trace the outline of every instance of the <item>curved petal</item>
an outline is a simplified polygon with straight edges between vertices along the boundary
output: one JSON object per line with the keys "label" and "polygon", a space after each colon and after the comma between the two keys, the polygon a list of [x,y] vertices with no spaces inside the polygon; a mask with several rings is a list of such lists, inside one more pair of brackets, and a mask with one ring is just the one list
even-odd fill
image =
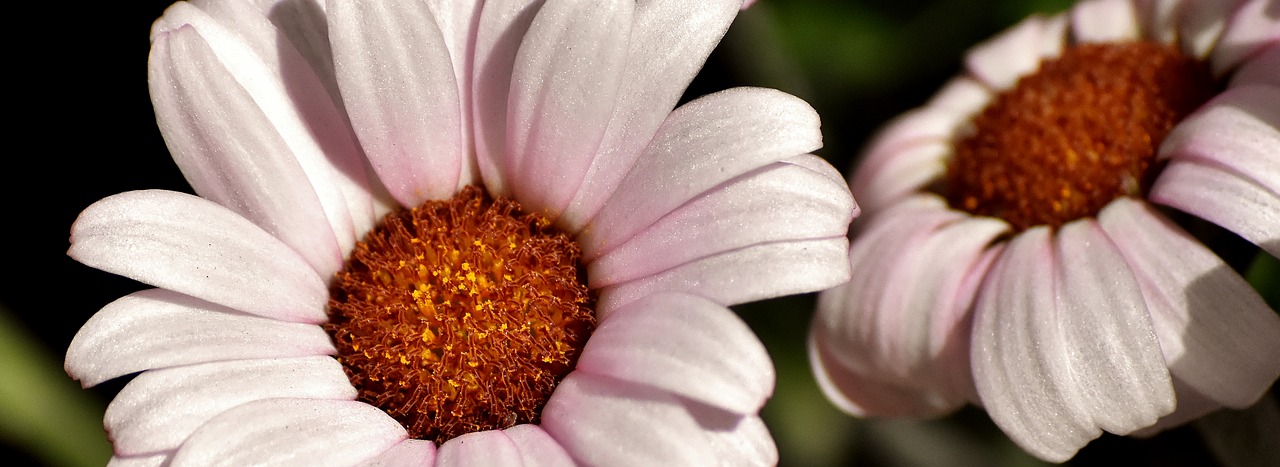
{"label": "curved petal", "polygon": [[324,322],[328,293],[324,282],[297,253],[280,241],[238,215],[205,199],[181,193],[159,190],[147,190],[122,193],[105,198],[86,208],[73,224],[68,255],[86,265],[249,313],[281,320],[312,323]]}
{"label": "curved petal", "polygon": [[1074,39],[1079,43],[1117,42],[1135,40],[1139,37],[1137,10],[1131,0],[1090,0],[1076,4],[1071,11],[1071,25]]}
{"label": "curved petal", "polygon": [[371,459],[364,461],[360,465],[364,467],[423,467],[434,466],[437,453],[437,449],[434,442],[430,441],[410,438],[403,440]]}
{"label": "curved petal", "polygon": [[441,29],[441,23],[427,2],[407,0],[363,2],[330,0],[328,20],[336,73],[343,98],[356,134],[378,176],[396,200],[405,206],[417,206],[426,200],[448,198],[458,190],[463,167],[469,154],[464,135],[463,107],[449,46]]}
{"label": "curved petal", "polygon": [[569,467],[575,465],[573,460],[565,450],[545,431],[537,425],[529,424],[520,424],[504,430],[507,435],[519,448],[525,467]]}
{"label": "curved petal", "polygon": [[611,377],[636,384],[651,386],[736,413],[756,413],[773,391],[775,380],[774,370],[768,354],[753,332],[730,310],[700,297],[682,294],[656,294],[641,298],[604,316],[586,344],[576,365],[576,370]]}
{"label": "curved petal", "polygon": [[449,440],[440,446],[434,465],[439,467],[488,465],[489,466],[519,466],[523,464],[523,458],[517,445],[501,430],[487,430],[485,431],[468,433]]}
{"label": "curved petal", "polygon": [[[262,63],[243,58],[229,69],[198,30],[189,24],[160,35],[153,45],[149,63],[149,82],[158,125],[176,163],[197,193],[240,214],[289,245],[300,254],[320,273],[326,276],[341,269],[342,253],[322,203],[298,158],[282,134],[307,130],[289,126],[292,121],[282,117],[273,122],[270,113],[288,112],[289,102],[278,93],[260,89],[257,96],[239,82],[240,78],[250,83],[273,78]],[[350,216],[344,212],[335,214],[334,223],[350,231]],[[318,151],[309,135],[296,134],[292,141]],[[342,199],[335,199],[327,205],[345,212]],[[236,57],[253,55],[241,50],[224,52]],[[216,39],[219,28],[208,27]],[[318,164],[312,164],[319,172],[325,169]],[[341,193],[329,193],[335,198],[341,198]]]}
{"label": "curved petal", "polygon": [[579,462],[589,465],[632,466],[673,465],[711,465],[716,463],[708,435],[679,400],[670,394],[657,388],[620,381],[583,372],[572,372],[559,384],[543,409],[541,426]]}
{"label": "curved petal", "polygon": [[1263,85],[1275,87],[1280,87],[1280,45],[1271,47],[1254,58],[1243,63],[1237,71],[1231,75],[1229,88],[1241,88],[1254,85]]}
{"label": "curved petal", "polygon": [[706,428],[710,439],[710,448],[714,457],[720,461],[720,465],[733,466],[775,466],[778,462],[777,446],[762,419],[754,415],[742,415],[691,402],[686,405],[700,425]]}
{"label": "curved petal", "polygon": [[408,437],[404,428],[395,420],[377,408],[361,402],[301,399],[266,399],[247,403],[222,413],[199,428],[176,453],[173,459],[175,465],[281,465],[346,466],[375,457]]}
{"label": "curved petal", "polygon": [[691,199],[730,179],[777,161],[809,152],[821,146],[818,116],[808,104],[797,98],[774,90],[754,88],[736,88],[706,96],[684,105],[672,112],[642,156],[590,224],[583,230],[578,239],[585,251],[607,252]]}
{"label": "curved petal", "polygon": [[[851,177],[850,188],[858,201],[870,214],[874,214],[901,200],[943,176],[946,172],[947,162],[954,152],[952,141],[936,140],[909,145],[887,153],[870,153],[869,157],[876,157],[881,160],[868,159]],[[881,154],[886,154],[882,159],[876,156]]]}
{"label": "curved petal", "polygon": [[658,128],[677,103],[687,86],[726,31],[738,11],[740,0],[657,0],[637,3],[617,99],[599,150],[564,215],[562,223],[570,231],[578,231],[598,212],[649,143]]}
{"label": "curved petal", "polygon": [[80,330],[70,344],[66,359],[66,371],[86,387],[123,375],[144,370],[215,361],[332,355],[337,353],[327,333],[315,325],[282,322],[241,314],[229,309],[163,289],[149,289],[125,296],[109,304],[92,317]]}
{"label": "curved petal", "polygon": [[[820,171],[789,163],[776,163],[727,182],[678,208],[615,249],[597,259],[592,259],[592,252],[585,252],[590,287],[598,288],[643,277],[703,257],[756,244],[776,241],[831,237],[845,234],[857,208],[838,172],[824,162],[816,165]],[[812,162],[822,162],[815,156],[806,156]]]}
{"label": "curved petal", "polygon": [[547,2],[540,10],[530,26],[517,55],[512,74],[507,129],[505,182],[528,211],[545,213],[553,220],[564,210],[579,186],[599,148],[615,105],[627,57],[626,48],[631,26],[634,3],[620,0]]}
{"label": "curved petal", "polygon": [[1194,57],[1207,57],[1225,28],[1226,20],[1239,4],[1241,0],[1182,0],[1177,8],[1177,21],[1178,27],[1177,36],[1183,52]]}
{"label": "curved petal", "polygon": [[1023,76],[1036,70],[1044,57],[1058,55],[1066,39],[1060,20],[1031,17],[971,49],[965,57],[965,64],[970,74],[995,90],[1002,90],[1010,88]]}
{"label": "curved petal", "polygon": [[1280,87],[1264,86],[1232,87],[1179,123],[1166,138],[1160,147],[1159,158],[1166,159],[1202,161],[1234,173],[1264,188],[1274,194],[1280,194],[1280,161],[1276,156],[1280,143]]}
{"label": "curved petal", "polygon": [[1254,57],[1264,49],[1280,44],[1280,15],[1274,0],[1246,0],[1232,15],[1226,25],[1222,35],[1215,45],[1210,60],[1214,73],[1220,76],[1235,68],[1245,61]]}
{"label": "curved petal", "polygon": [[1280,256],[1280,196],[1233,171],[1201,161],[1173,159],[1158,177],[1149,195],[1152,201],[1190,213],[1224,227],[1249,240],[1275,256]]}
{"label": "curved petal", "polygon": [[544,2],[540,0],[489,0],[484,3],[475,40],[475,56],[473,60],[473,87],[471,95],[474,115],[473,127],[478,167],[488,191],[495,196],[511,196],[505,176],[509,169],[506,148],[508,110],[513,68],[520,45],[534,18]]}
{"label": "curved petal", "polygon": [[104,421],[117,455],[131,455],[175,449],[198,427],[217,414],[249,401],[279,397],[354,400],[356,392],[337,361],[327,356],[283,359],[259,359],[215,362],[147,371],[132,380],[113,400],[107,410]]}
{"label": "curved petal", "polygon": [[685,292],[703,296],[725,306],[780,296],[822,290],[849,280],[850,272],[845,256],[848,246],[847,238],[843,236],[832,238],[764,243],[699,259],[653,275],[603,288],[597,303],[597,311],[602,314],[646,295],[661,292]]}
{"label": "curved petal", "polygon": [[1280,318],[1244,280],[1204,246],[1147,205],[1133,200],[1121,199],[1112,203],[1099,214],[1100,223],[1117,245],[1139,280],[1169,371],[1192,389],[1226,406],[1242,408],[1255,402],[1280,375],[1280,359],[1275,358],[1274,349],[1280,349]]}

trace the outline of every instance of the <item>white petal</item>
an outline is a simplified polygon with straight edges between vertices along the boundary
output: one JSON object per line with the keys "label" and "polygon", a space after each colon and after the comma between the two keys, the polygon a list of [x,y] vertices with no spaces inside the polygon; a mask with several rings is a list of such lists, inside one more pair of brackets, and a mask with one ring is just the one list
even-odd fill
{"label": "white petal", "polygon": [[75,336],[67,351],[66,370],[87,387],[115,377],[143,370],[225,360],[334,355],[336,351],[329,336],[317,325],[281,322],[242,314],[229,309],[163,289],[149,289],[123,297],[109,304],[92,317]]}
{"label": "white petal", "polygon": [[86,208],[73,223],[69,256],[89,266],[246,312],[281,320],[314,323],[324,322],[328,292],[324,282],[294,250],[238,215],[205,199],[177,192],[150,190],[121,193],[105,198]]}
{"label": "white petal", "polygon": [[598,151],[614,107],[626,61],[626,50],[635,3],[619,0],[545,3],[532,22],[514,63],[507,128],[506,163],[503,179],[528,211],[547,213],[553,220],[568,205]]}
{"label": "white petal", "polygon": [[659,126],[675,106],[687,86],[726,31],[739,10],[738,0],[657,0],[637,3],[617,100],[600,148],[562,221],[570,231],[580,230],[590,218],[596,214],[624,177],[648,144]]}
{"label": "white petal", "polygon": [[741,415],[690,402],[687,406],[699,423],[708,428],[707,432],[711,441],[710,449],[721,466],[775,466],[778,462],[777,446],[762,419],[754,415]]}
{"label": "white petal", "polygon": [[1220,225],[1251,241],[1274,256],[1280,256],[1280,196],[1237,173],[1209,163],[1192,159],[1173,159],[1159,175],[1149,195],[1151,201],[1179,209]]}
{"label": "white petal", "polygon": [[217,414],[249,401],[278,397],[355,400],[356,392],[337,361],[326,356],[284,359],[259,359],[216,362],[147,371],[132,380],[113,400],[107,410],[104,421],[117,455],[129,455],[175,449],[198,427]]}
{"label": "white petal", "polygon": [[1137,13],[1132,0],[1090,0],[1076,4],[1071,11],[1071,24],[1074,38],[1077,43],[1097,43],[1131,41],[1138,39],[1139,34]]}
{"label": "white petal", "polygon": [[[264,89],[256,96],[238,81],[273,79],[263,63],[245,59],[234,68],[225,66],[200,32],[190,25],[160,35],[153,45],[149,65],[149,82],[158,125],[175,161],[197,193],[233,210],[282,240],[305,258],[317,271],[326,276],[341,269],[342,253],[321,201],[298,158],[281,132],[306,131],[299,128],[278,128],[268,115],[288,111],[287,97]],[[293,142],[305,141],[311,149],[318,150],[308,135],[294,135]],[[335,223],[349,227],[350,217],[335,213]],[[252,52],[232,51],[233,56],[252,56]],[[334,200],[331,205],[342,211],[342,200]],[[210,32],[216,34],[220,29],[211,27]],[[286,118],[277,121],[287,126]]]}
{"label": "white petal", "polygon": [[754,88],[736,88],[703,97],[678,108],[667,119],[644,154],[591,223],[587,226],[578,239],[585,251],[608,251],[694,197],[734,177],[774,162],[811,151],[821,146],[818,115],[804,101],[778,91]]}
{"label": "white petal", "polygon": [[661,292],[685,292],[703,296],[725,306],[780,296],[822,290],[846,281],[850,278],[849,265],[845,256],[849,241],[843,236],[832,238],[781,242],[760,244],[699,259],[656,274],[603,288],[597,303],[597,310],[601,314],[649,294]]}
{"label": "white petal", "polygon": [[435,443],[431,441],[410,438],[400,442],[373,458],[359,464],[364,467],[423,467],[434,466],[437,453]]}
{"label": "white petal", "polygon": [[417,206],[426,200],[448,198],[457,191],[463,166],[469,156],[463,131],[463,108],[450,51],[434,13],[426,2],[403,0],[380,2],[361,2],[330,0],[328,19],[336,72],[343,99],[360,142],[380,179],[397,201],[406,206]]}
{"label": "white petal", "polygon": [[1200,161],[1222,168],[1263,187],[1273,193],[1280,193],[1280,161],[1275,157],[1280,146],[1280,88],[1268,86],[1248,86],[1231,88],[1208,103],[1177,125],[1165,139],[1160,148],[1158,157]]}
{"label": "white petal", "polygon": [[131,456],[113,455],[107,463],[107,467],[162,467],[170,465],[171,458],[174,451],[166,451],[164,452],[147,454],[136,456]]}
{"label": "white petal", "polygon": [[[839,236],[845,234],[857,208],[838,172],[825,163],[818,165],[820,172],[789,163],[776,163],[728,182],[678,208],[614,250],[597,259],[591,260],[592,252],[587,252],[589,286],[597,288],[653,274],[701,257],[765,242]],[[816,156],[805,157],[821,162]]]}
{"label": "white petal", "polygon": [[710,465],[716,462],[706,430],[697,422],[679,400],[670,394],[656,388],[624,382],[583,372],[572,372],[559,384],[543,410],[541,426],[569,452],[578,462],[589,465],[630,466],[678,465]]}
{"label": "white petal", "polygon": [[504,431],[519,448],[525,467],[567,467],[575,465],[573,460],[557,441],[537,425],[529,424],[519,424]]}
{"label": "white petal", "polygon": [[871,156],[885,156],[866,160],[864,164],[858,168],[850,183],[851,190],[860,204],[867,210],[869,214],[873,214],[918,191],[930,183],[941,178],[945,174],[948,160],[954,153],[952,141],[936,140],[902,146],[886,153],[871,153]]}
{"label": "white petal", "polygon": [[1235,10],[1213,50],[1211,61],[1214,72],[1219,76],[1230,71],[1267,48],[1275,48],[1280,42],[1280,15],[1276,11],[1275,0],[1249,0]]}
{"label": "white petal", "polygon": [[995,90],[1002,90],[1010,88],[1023,76],[1029,74],[1037,69],[1042,58],[1058,54],[1066,38],[1055,22],[1039,17],[1031,17],[977,46],[970,50],[965,58],[966,67],[972,75]]}
{"label": "white petal", "polygon": [[1280,358],[1276,358],[1275,350],[1280,348],[1280,319],[1244,280],[1204,246],[1151,208],[1136,201],[1122,199],[1114,202],[1101,212],[1099,220],[1139,279],[1164,356],[1171,373],[1197,392],[1229,407],[1242,408],[1255,402],[1280,375]]}
{"label": "white petal", "polygon": [[246,403],[219,415],[198,429],[178,451],[173,460],[174,465],[194,464],[203,465],[278,465],[345,466],[372,458],[407,438],[404,428],[396,421],[377,408],[361,402],[299,399],[269,399]]}
{"label": "white petal", "polygon": [[467,433],[449,440],[440,446],[434,465],[440,467],[463,466],[521,466],[524,462],[518,447],[503,431],[495,430],[486,431]]}
{"label": "white petal", "polygon": [[504,177],[509,170],[506,148],[507,122],[512,73],[516,57],[523,39],[536,14],[543,4],[543,0],[489,0],[484,3],[476,35],[472,94],[476,153],[478,166],[486,187],[494,195],[511,196]]}
{"label": "white petal", "polygon": [[730,310],[698,296],[679,294],[656,294],[644,297],[612,312],[602,319],[583,350],[576,366],[577,370],[655,387],[737,413],[756,413],[772,393],[775,381],[773,366],[766,351],[753,332]]}

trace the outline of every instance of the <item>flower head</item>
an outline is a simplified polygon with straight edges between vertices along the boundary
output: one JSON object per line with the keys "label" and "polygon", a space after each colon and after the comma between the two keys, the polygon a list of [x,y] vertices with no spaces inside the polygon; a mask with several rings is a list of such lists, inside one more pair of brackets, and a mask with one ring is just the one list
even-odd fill
{"label": "flower head", "polygon": [[111,404],[105,420],[118,461],[238,464],[319,461],[329,464],[548,464],[772,463],[775,447],[757,412],[773,390],[773,369],[760,342],[726,306],[773,296],[818,290],[848,279],[844,232],[857,209],[837,171],[809,152],[821,146],[817,115],[801,100],[769,89],[733,89],[674,106],[739,9],[739,2],[607,1],[380,2],[285,0],[261,2],[226,0],[174,4],[154,26],[149,80],[159,125],[175,161],[198,195],[152,190],[113,195],[85,209],[72,228],[70,255],[82,263],[156,286],[109,303],[80,330],[67,353],[66,371],[87,386],[140,371]]}
{"label": "flower head", "polygon": [[1195,418],[1217,408],[1249,406],[1280,376],[1280,319],[1229,265],[1171,219],[1195,216],[1234,232],[1273,256],[1280,253],[1280,72],[1280,32],[1272,1],[1219,2],[1098,0],[1081,2],[1064,15],[1031,18],[968,52],[965,74],[949,82],[928,104],[891,122],[871,144],[850,183],[866,214],[856,225],[850,260],[858,280],[823,294],[810,338],[810,356],[822,387],[831,400],[849,413],[873,416],[933,416],[970,402],[980,404],[1013,440],[1040,458],[1062,462],[1104,430],[1119,434],[1156,430]]}

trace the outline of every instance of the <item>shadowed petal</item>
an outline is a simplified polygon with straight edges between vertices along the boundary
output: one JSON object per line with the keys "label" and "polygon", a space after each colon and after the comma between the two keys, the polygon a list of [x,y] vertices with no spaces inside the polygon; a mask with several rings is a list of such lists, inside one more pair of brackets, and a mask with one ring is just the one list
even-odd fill
{"label": "shadowed petal", "polygon": [[575,465],[569,454],[550,435],[537,425],[529,424],[519,424],[504,431],[519,448],[525,467],[567,467]]}
{"label": "shadowed petal", "polygon": [[435,465],[440,467],[461,466],[517,466],[522,465],[523,459],[518,447],[502,430],[488,430],[484,431],[467,433],[449,440],[439,447]]}
{"label": "shadowed petal", "polygon": [[[188,25],[160,35],[153,45],[149,63],[149,82],[158,125],[176,163],[197,193],[240,214],[292,247],[322,275],[331,274],[341,268],[342,252],[321,201],[299,159],[282,133],[306,132],[296,120],[269,117],[272,113],[288,112],[291,106],[278,89],[256,89],[256,95],[238,81],[238,77],[252,83],[272,78],[264,63],[245,58],[226,66],[197,29]],[[351,222],[340,193],[328,192],[336,224],[349,231]],[[307,134],[294,134],[292,140],[301,149],[319,150]],[[307,158],[317,173],[326,171],[314,153]],[[254,56],[243,48],[225,53],[233,57]],[[227,33],[220,28],[209,26],[209,33]]]}
{"label": "shadowed petal", "polygon": [[541,426],[569,452],[578,462],[589,465],[630,466],[678,465],[709,465],[717,463],[705,428],[699,425],[682,403],[671,394],[657,388],[625,382],[584,372],[572,372],[559,384],[543,410]]}
{"label": "shadowed petal", "polygon": [[576,366],[577,370],[655,387],[737,413],[756,413],[772,393],[775,381],[773,368],[767,352],[751,330],[730,310],[698,296],[679,294],[655,294],[639,299],[604,316],[583,350]]}
{"label": "shadowed petal", "polygon": [[283,322],[247,315],[164,289],[149,289],[120,298],[104,307],[83,326],[69,346],[66,361],[66,371],[87,387],[115,377],[143,370],[225,360],[332,355],[336,353],[328,335],[319,326]]}
{"label": "shadowed petal", "polygon": [[1231,76],[1229,88],[1242,88],[1254,85],[1266,85],[1274,87],[1280,87],[1280,46],[1273,46],[1261,53],[1257,57],[1246,62]]}
{"label": "shadowed petal", "polygon": [[246,312],[281,320],[312,323],[324,322],[328,292],[323,281],[297,253],[244,218],[208,200],[182,193],[159,190],[124,192],[102,199],[84,210],[73,225],[68,255],[89,266]]}
{"label": "shadowed petal", "polygon": [[404,428],[395,420],[377,408],[362,402],[300,399],[266,399],[247,403],[222,413],[201,427],[186,441],[173,458],[174,465],[194,464],[205,465],[276,465],[345,466],[375,457],[408,437]]}
{"label": "shadowed petal", "polygon": [[506,149],[507,121],[512,72],[521,41],[542,5],[543,0],[489,0],[484,3],[476,35],[472,94],[474,117],[474,130],[477,163],[486,188],[495,196],[511,196],[505,177],[510,170]]}
{"label": "shadowed petal", "polygon": [[688,402],[687,407],[699,424],[706,428],[710,441],[709,449],[722,466],[776,466],[778,461],[777,448],[772,437],[764,423],[757,415],[743,415],[725,411],[693,402]]}
{"label": "shadowed petal", "polygon": [[[1149,207],[1136,201],[1120,198],[1101,212],[1099,220],[1137,276],[1170,372],[1196,391],[1224,405],[1240,409],[1254,403],[1280,374],[1280,360],[1274,358],[1274,349],[1280,349],[1280,319],[1245,281],[1203,245]],[[1230,319],[1223,319],[1223,310],[1230,310]]]}
{"label": "shadowed petal", "polygon": [[403,0],[379,2],[358,2],[343,0],[330,0],[328,19],[336,72],[344,102],[359,140],[380,179],[396,200],[405,206],[417,206],[427,199],[445,199],[457,192],[468,148],[464,139],[462,105],[450,50],[434,12],[426,2]]}
{"label": "shadowed petal", "polygon": [[364,467],[425,467],[435,465],[437,450],[434,442],[430,441],[410,438],[401,441],[375,457],[360,464]]}
{"label": "shadowed petal", "polygon": [[1220,225],[1253,242],[1275,256],[1280,255],[1280,196],[1232,171],[1200,161],[1174,159],[1161,173],[1151,191],[1149,197],[1152,201],[1179,209]]}
{"label": "shadowed petal", "polygon": [[1267,48],[1280,44],[1280,15],[1274,0],[1247,0],[1237,9],[1228,21],[1222,35],[1215,45],[1210,60],[1215,74],[1221,76]]}
{"label": "shadowed petal", "polygon": [[1182,0],[1177,7],[1178,40],[1184,53],[1195,57],[1206,58],[1221,35],[1231,11],[1237,8],[1239,0]]}
{"label": "shadowed petal", "polygon": [[356,392],[337,361],[327,356],[224,361],[147,371],[136,377],[117,395],[108,408],[104,421],[117,455],[138,454],[175,449],[198,427],[217,414],[248,401],[280,397],[355,400]]}

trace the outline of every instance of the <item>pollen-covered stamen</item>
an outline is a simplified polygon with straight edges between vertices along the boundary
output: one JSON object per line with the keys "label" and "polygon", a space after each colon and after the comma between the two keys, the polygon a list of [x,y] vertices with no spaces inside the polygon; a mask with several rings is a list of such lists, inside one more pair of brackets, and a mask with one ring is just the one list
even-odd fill
{"label": "pollen-covered stamen", "polygon": [[594,324],[593,304],[579,266],[580,249],[568,236],[554,228],[543,216],[522,213],[517,202],[503,198],[490,201],[481,189],[469,186],[449,201],[431,201],[414,209],[389,214],[354,250],[344,270],[338,274],[329,304],[331,322],[324,327],[335,338],[340,360],[362,400],[383,409],[406,427],[412,437],[442,442],[462,434],[535,421],[559,380],[571,370]]}
{"label": "pollen-covered stamen", "polygon": [[1144,195],[1154,177],[1153,161],[1160,143],[1173,126],[1214,94],[1214,83],[1205,64],[1182,54],[1176,47],[1147,41],[1078,45],[1065,50],[1060,57],[1042,62],[1037,72],[1021,79],[1015,87],[997,96],[973,121],[972,133],[958,141],[941,190],[954,208],[985,216],[1000,217],[1019,230],[1038,225],[1058,226],[1075,219],[1095,215],[1109,202],[1119,197]]}

